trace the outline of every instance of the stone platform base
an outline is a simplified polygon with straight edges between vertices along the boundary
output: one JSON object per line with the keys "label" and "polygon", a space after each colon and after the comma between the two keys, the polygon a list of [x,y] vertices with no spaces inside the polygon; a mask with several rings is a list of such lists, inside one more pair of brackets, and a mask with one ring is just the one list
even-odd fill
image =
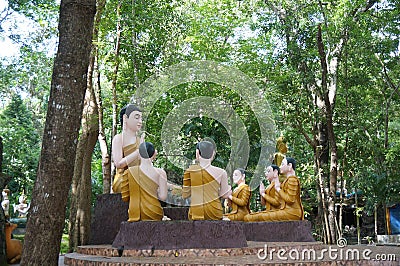
{"label": "stone platform base", "polygon": [[243,223],[237,222],[213,221],[140,221],[138,222],[122,222],[120,228],[119,232],[113,242],[112,246],[116,248],[135,249],[178,249],[201,248],[235,248],[247,246],[246,237],[243,228]]}
{"label": "stone platform base", "polygon": [[[134,248],[145,248],[152,247],[160,249],[189,248],[215,248],[244,247],[246,241],[285,242],[310,242],[314,241],[311,232],[311,222],[306,220],[300,221],[272,222],[257,222],[251,223],[228,221],[185,221],[188,211],[188,207],[167,207],[163,208],[164,212],[172,221],[126,223],[128,216],[128,203],[122,201],[120,194],[102,194],[97,197],[96,205],[91,227],[91,236],[89,244],[96,245],[112,244],[119,233],[117,241],[113,244],[118,247],[127,246]],[[127,224],[122,229],[124,234],[120,234],[120,228],[123,223]],[[140,241],[132,240],[134,239],[141,239]]]}
{"label": "stone platform base", "polygon": [[293,221],[271,222],[243,222],[243,228],[247,241],[279,242],[312,242],[316,240],[312,237],[311,226],[311,222],[307,220],[300,221]]}
{"label": "stone platform base", "polygon": [[311,234],[311,223],[307,221],[267,222],[257,222],[251,223],[232,221],[224,221],[154,221],[124,222],[120,223],[120,229],[112,244],[114,248],[137,249],[177,249],[200,248],[233,248],[246,247],[246,241],[281,242],[311,242],[315,241]]}

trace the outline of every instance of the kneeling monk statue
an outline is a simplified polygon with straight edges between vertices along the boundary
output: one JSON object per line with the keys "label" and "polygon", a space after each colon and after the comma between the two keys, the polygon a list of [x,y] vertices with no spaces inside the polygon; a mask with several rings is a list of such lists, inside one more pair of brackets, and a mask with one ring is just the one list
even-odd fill
{"label": "kneeling monk statue", "polygon": [[229,197],[229,204],[233,210],[224,216],[224,220],[239,221],[243,221],[245,215],[250,214],[250,201],[251,193],[250,188],[245,182],[245,171],[243,168],[239,168],[233,171],[233,182],[238,185],[233,191]]}
{"label": "kneeling monk statue", "polygon": [[207,141],[200,141],[196,147],[196,157],[198,164],[191,165],[184,173],[182,195],[183,198],[191,198],[191,203],[188,215],[189,220],[221,220],[223,216],[223,210],[220,197],[227,199],[232,192],[231,188],[228,184],[227,174],[225,170],[211,165],[212,160],[214,159],[215,153],[214,143]]}
{"label": "kneeling monk statue", "polygon": [[280,172],[286,175],[286,178],[282,184],[280,182],[278,178],[274,178],[274,188],[275,192],[280,200],[280,208],[276,210],[265,211],[247,215],[245,217],[245,221],[251,222],[264,221],[281,221],[302,220],[304,219],[303,215],[304,215],[303,207],[301,202],[300,193],[300,182],[298,178],[295,174],[296,162],[293,158],[288,157],[283,159],[280,167]]}
{"label": "kneeling monk statue", "polygon": [[125,172],[122,179],[121,190],[122,200],[129,203],[128,215],[129,217],[128,222],[151,220],[162,220],[163,216],[163,210],[159,200],[164,201],[167,197],[167,178],[166,173],[163,169],[154,167],[152,163],[157,153],[152,143],[148,142],[144,142],[139,145],[140,165],[129,167],[128,171]]}

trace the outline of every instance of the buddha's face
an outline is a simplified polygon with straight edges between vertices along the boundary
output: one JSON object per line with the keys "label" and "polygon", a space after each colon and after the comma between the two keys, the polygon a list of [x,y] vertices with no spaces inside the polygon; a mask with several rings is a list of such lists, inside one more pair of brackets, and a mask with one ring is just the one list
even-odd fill
{"label": "buddha's face", "polygon": [[237,183],[242,179],[242,175],[240,171],[239,170],[235,170],[233,173],[233,180],[235,184],[239,184]]}
{"label": "buddha's face", "polygon": [[126,118],[126,124],[129,129],[136,132],[140,130],[142,126],[142,113],[139,111],[133,111],[129,114],[129,118],[127,115]]}

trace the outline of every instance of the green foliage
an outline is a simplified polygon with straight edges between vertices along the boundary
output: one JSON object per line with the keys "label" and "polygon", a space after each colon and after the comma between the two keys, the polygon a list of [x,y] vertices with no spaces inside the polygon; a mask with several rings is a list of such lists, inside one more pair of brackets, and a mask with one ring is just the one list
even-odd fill
{"label": "green foliage", "polygon": [[0,134],[3,139],[3,149],[4,154],[3,169],[4,173],[12,177],[11,181],[9,182],[8,186],[11,191],[11,203],[18,204],[18,197],[23,190],[28,196],[32,189],[36,174],[39,156],[41,140],[38,130],[35,125],[32,113],[26,106],[19,95],[14,95],[9,103],[0,115]]}

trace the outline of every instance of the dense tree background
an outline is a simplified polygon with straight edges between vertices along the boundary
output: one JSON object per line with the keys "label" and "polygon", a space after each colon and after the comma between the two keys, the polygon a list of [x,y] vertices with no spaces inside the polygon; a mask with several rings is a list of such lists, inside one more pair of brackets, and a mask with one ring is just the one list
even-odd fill
{"label": "dense tree background", "polygon": [[[358,209],[363,216],[385,218],[376,214],[385,208],[400,201],[398,160],[400,156],[400,60],[399,56],[400,4],[399,0],[379,1],[368,0],[310,1],[152,1],[134,0],[98,1],[88,73],[85,106],[83,110],[79,144],[75,160],[75,170],[70,197],[71,207],[68,215],[70,234],[70,250],[87,241],[87,235],[73,228],[88,228],[89,210],[97,193],[109,193],[112,173],[110,153],[112,136],[118,131],[117,114],[147,79],[173,65],[184,61],[201,60],[214,60],[239,69],[257,84],[271,107],[276,128],[276,138],[284,134],[289,146],[288,155],[298,159],[298,172],[303,188],[302,197],[308,219],[312,221],[315,237],[331,244],[343,234],[341,208],[334,205],[347,201],[340,188],[345,188],[348,195],[360,189],[365,196]],[[19,49],[18,54],[2,57],[0,68],[0,91],[1,99],[0,134],[4,143],[3,172],[12,177],[9,186],[14,202],[23,189],[30,196],[36,179],[40,148],[50,90],[50,82],[57,38],[58,8],[52,1],[8,1],[9,6],[0,11],[1,35],[12,39]],[[247,167],[249,180],[254,172],[260,152],[260,129],[255,114],[241,96],[230,88],[211,83],[191,82],[175,87],[158,100],[150,113],[145,114],[147,138],[158,147],[160,154],[156,164],[166,169],[171,180],[179,184],[183,170],[171,164],[162,148],[161,137],[162,122],[172,110],[182,102],[193,97],[207,96],[223,100],[230,105],[244,122],[249,136],[251,156]],[[231,146],[226,130],[217,120],[206,117],[197,117],[184,124],[176,140],[180,142],[188,157],[193,156],[193,146],[200,137],[212,137],[217,143],[219,152],[215,162],[218,166],[227,167]],[[22,16],[34,25],[33,34],[23,34],[14,24],[17,16]],[[78,206],[84,207],[86,216],[77,217],[75,211]],[[257,193],[253,193],[252,208],[259,209]],[[385,233],[385,226],[380,226],[371,233]],[[77,194],[81,185],[87,192],[82,195]]]}

